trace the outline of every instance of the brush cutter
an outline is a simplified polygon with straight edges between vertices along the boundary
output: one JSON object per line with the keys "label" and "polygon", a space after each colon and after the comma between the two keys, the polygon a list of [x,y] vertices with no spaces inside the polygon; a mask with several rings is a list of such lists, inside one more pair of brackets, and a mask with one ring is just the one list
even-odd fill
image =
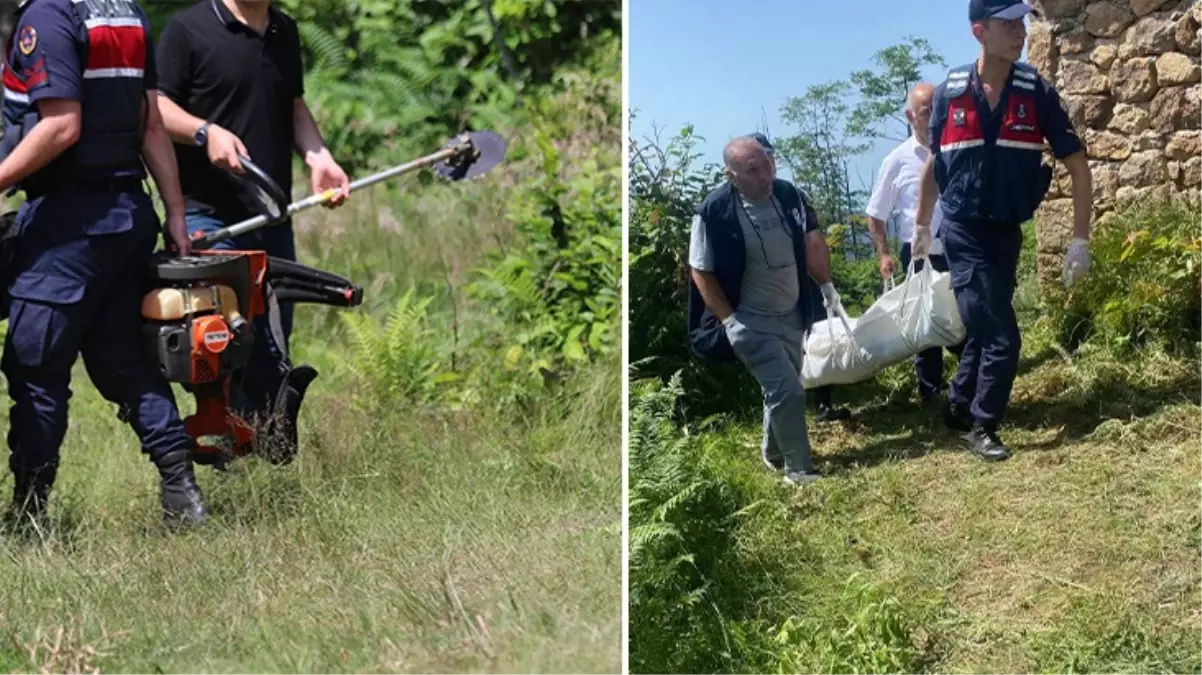
{"label": "brush cutter", "polygon": [[[246,174],[234,177],[261,215],[193,239],[193,254],[181,257],[161,251],[150,266],[149,283],[142,305],[146,343],[162,373],[194,396],[198,408],[184,423],[195,442],[194,461],[220,468],[229,460],[256,453],[278,463],[290,462],[297,450],[296,421],[303,398],[318,371],[307,365],[291,367],[279,322],[279,303],[302,302],[354,308],[362,303],[362,288],[339,276],[255,250],[209,250],[215,243],[286,220],[293,214],[328,202],[338,191],[332,189],[291,204],[277,184],[249,159],[240,158]],[[468,132],[451,139],[439,151],[350,183],[351,192],[429,166],[445,180],[458,181],[474,178],[501,163],[507,150],[504,140],[490,132]],[[233,411],[229,391],[233,375],[250,360],[256,321],[268,321],[276,346],[284,355],[286,375],[268,416],[258,426]]]}

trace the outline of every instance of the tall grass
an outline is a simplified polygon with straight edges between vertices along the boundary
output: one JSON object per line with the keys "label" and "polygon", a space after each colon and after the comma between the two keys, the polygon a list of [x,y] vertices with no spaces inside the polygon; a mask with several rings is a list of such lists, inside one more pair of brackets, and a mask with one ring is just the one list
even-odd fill
{"label": "tall grass", "polygon": [[[50,528],[32,540],[0,539],[0,668],[22,671],[447,672],[616,672],[621,658],[620,364],[617,349],[594,349],[574,360],[554,343],[530,344],[515,358],[510,347],[531,322],[562,315],[557,295],[540,291],[528,317],[501,314],[499,302],[476,299],[468,289],[499,261],[526,254],[531,265],[543,265],[528,207],[532,194],[548,185],[563,186],[559,201],[569,215],[588,208],[591,218],[567,218],[569,239],[609,236],[614,222],[619,129],[607,130],[605,110],[616,109],[616,97],[589,98],[568,87],[501,132],[511,144],[507,163],[475,182],[450,185],[413,177],[357,194],[339,211],[311,210],[295,218],[301,262],[347,276],[365,287],[366,301],[359,309],[298,306],[292,358],[320,370],[300,418],[301,451],[295,462],[280,468],[255,459],[236,462],[225,474],[202,468],[198,476],[215,518],[199,531],[168,537],[159,526],[156,473],[140,454],[136,439],[77,367],[62,472],[52,498]],[[564,163],[548,165],[536,139],[551,129]],[[580,197],[578,166],[591,167],[590,190],[612,204]],[[606,297],[618,292],[601,277],[578,295]],[[616,270],[621,260],[600,256],[581,264]],[[609,73],[581,80],[599,91]],[[0,489],[7,496],[13,481],[3,472]],[[558,335],[571,335],[571,323],[554,325]],[[195,406],[179,391],[185,415]],[[596,319],[616,323],[616,312]]]}

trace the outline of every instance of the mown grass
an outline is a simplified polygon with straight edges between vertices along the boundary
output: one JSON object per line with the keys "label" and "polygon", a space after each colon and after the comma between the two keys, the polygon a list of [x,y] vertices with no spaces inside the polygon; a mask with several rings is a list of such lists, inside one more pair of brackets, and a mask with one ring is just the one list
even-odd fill
{"label": "mown grass", "polygon": [[[690,422],[668,436],[634,433],[649,423],[632,420],[632,443],[643,443],[642,459],[631,465],[632,494],[660,510],[632,510],[632,539],[646,551],[632,561],[632,672],[1202,672],[1199,457],[1202,416],[1198,356],[1087,343],[1071,357],[1055,344],[1056,320],[1039,310],[1030,274],[1019,299],[1024,329],[1023,358],[1003,436],[1015,453],[1008,462],[988,465],[970,456],[937,416],[918,411],[912,366],[902,364],[861,385],[837,389],[836,400],[853,408],[852,421],[810,426],[817,464],[830,477],[802,489],[785,487],[760,464],[758,408]],[[669,489],[669,497],[656,498],[656,485]]]}
{"label": "mown grass", "polygon": [[[157,474],[140,453],[136,438],[77,368],[61,473],[51,502],[52,524],[41,540],[0,539],[0,669],[12,671],[253,672],[617,672],[621,657],[620,365],[616,356],[562,375],[555,387],[540,389],[506,376],[501,359],[478,337],[506,330],[487,311],[465,299],[461,288],[485,251],[508,244],[507,202],[532,173],[517,151],[511,164],[470,185],[422,185],[417,177],[356,194],[342,211],[309,211],[296,218],[302,261],[347,276],[366,287],[365,305],[352,311],[307,305],[298,307],[293,359],[321,370],[301,415],[301,453],[293,464],[279,468],[256,460],[239,461],[225,475],[203,467],[198,474],[215,519],[194,533],[168,535],[159,528]],[[372,371],[373,355],[356,351],[340,313],[356,312],[385,317],[409,289],[432,300],[422,327],[448,378],[475,396],[443,401],[380,400],[354,373]],[[506,409],[503,397],[524,386],[527,404],[522,410]],[[12,476],[0,471],[0,498],[9,499]],[[193,409],[191,399],[177,390],[185,415]]]}

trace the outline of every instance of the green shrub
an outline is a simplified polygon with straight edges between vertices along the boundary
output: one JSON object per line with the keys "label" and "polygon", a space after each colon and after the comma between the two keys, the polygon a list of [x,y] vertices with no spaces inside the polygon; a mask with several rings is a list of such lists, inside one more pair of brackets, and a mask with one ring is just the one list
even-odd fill
{"label": "green shrub", "polygon": [[1197,209],[1176,201],[1147,201],[1127,206],[1097,225],[1091,244],[1092,270],[1080,283],[1066,291],[1057,286],[1048,290],[1046,302],[1064,341],[1074,347],[1085,340],[1126,353],[1137,348],[1159,348],[1176,354],[1187,354],[1196,349],[1200,341],[1199,320],[1202,309],[1202,242]]}

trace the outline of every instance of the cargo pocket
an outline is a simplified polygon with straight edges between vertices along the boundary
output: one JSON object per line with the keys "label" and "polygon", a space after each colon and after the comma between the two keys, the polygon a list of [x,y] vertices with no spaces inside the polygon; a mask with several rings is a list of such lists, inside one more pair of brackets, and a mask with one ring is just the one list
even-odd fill
{"label": "cargo pocket", "polygon": [[8,333],[8,340],[17,362],[26,367],[38,367],[53,363],[67,345],[73,309],[85,295],[86,289],[81,281],[57,275],[26,272],[14,280],[9,292],[11,299]]}
{"label": "cargo pocket", "polygon": [[968,287],[972,281],[974,270],[974,265],[970,264],[956,265],[949,260],[948,266],[949,268],[949,276],[950,284],[953,289],[962,289]]}

